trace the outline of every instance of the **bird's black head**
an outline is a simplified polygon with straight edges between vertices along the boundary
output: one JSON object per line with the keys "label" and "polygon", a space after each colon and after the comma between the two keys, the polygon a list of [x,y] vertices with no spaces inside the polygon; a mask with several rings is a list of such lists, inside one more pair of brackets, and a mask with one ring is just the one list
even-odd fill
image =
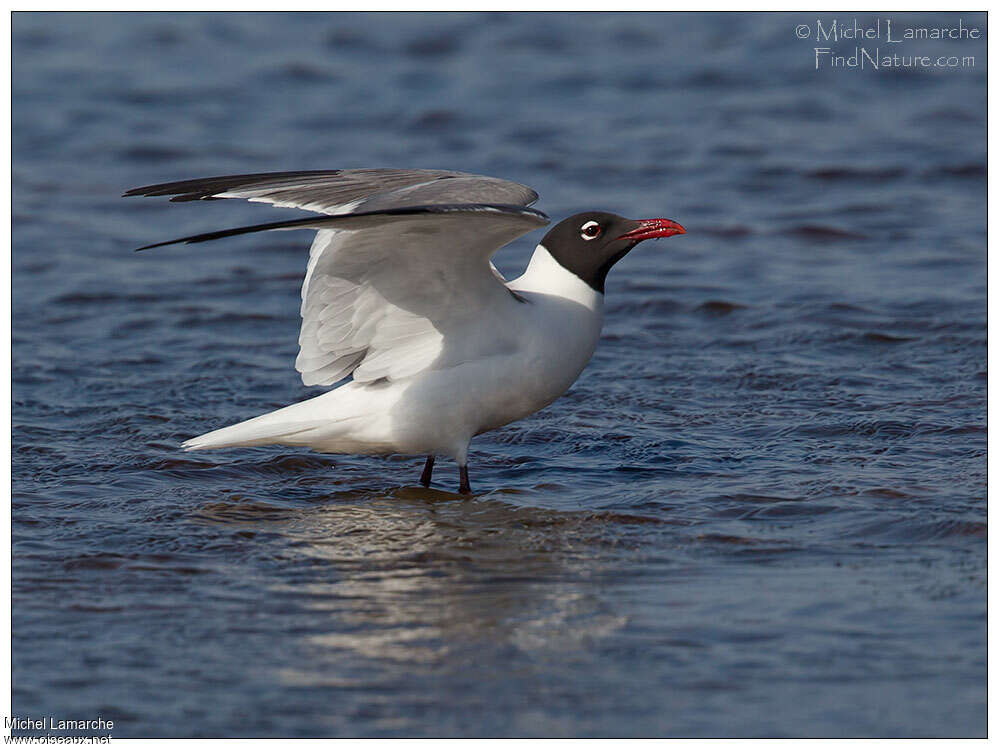
{"label": "bird's black head", "polygon": [[632,220],[611,213],[594,211],[577,214],[564,220],[552,228],[545,236],[541,243],[562,266],[576,275],[596,291],[603,293],[605,279],[610,268],[640,242],[647,239],[686,233],[685,229],[674,221],[667,219]]}

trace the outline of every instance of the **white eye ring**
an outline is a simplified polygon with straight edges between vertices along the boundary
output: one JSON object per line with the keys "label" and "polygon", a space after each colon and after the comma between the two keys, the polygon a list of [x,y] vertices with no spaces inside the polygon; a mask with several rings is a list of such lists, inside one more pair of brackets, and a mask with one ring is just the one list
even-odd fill
{"label": "white eye ring", "polygon": [[[580,228],[580,234],[582,238],[587,241],[597,238],[601,233],[602,229],[598,223],[598,222],[592,220],[583,224]],[[596,232],[588,233],[595,228]]]}

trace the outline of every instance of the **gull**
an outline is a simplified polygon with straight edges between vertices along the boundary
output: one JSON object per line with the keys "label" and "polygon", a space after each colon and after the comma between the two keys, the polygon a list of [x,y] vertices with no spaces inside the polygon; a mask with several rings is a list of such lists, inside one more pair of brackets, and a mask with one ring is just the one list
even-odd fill
{"label": "gull", "polygon": [[471,494],[467,462],[471,438],[525,417],[552,403],[574,383],[595,351],[603,320],[605,279],[611,267],[643,240],[686,233],[681,225],[669,219],[632,220],[602,210],[578,213],[556,224],[537,246],[523,275],[508,282],[490,261],[497,249],[550,222],[545,214],[531,207],[539,195],[525,185],[491,177],[441,170],[354,169],[233,175],[145,186],[126,191],[125,196],[171,196],[172,202],[236,198],[314,212],[313,216],[199,234],[144,246],[142,250],[178,243],[195,243],[268,230],[315,230],[301,294],[301,329],[296,367],[306,386],[332,386],[350,377],[348,381],[318,396],[188,440],[181,447],[194,450],[279,444],[338,454],[428,456],[419,482],[429,488],[436,456],[450,456],[458,463],[461,494]]}

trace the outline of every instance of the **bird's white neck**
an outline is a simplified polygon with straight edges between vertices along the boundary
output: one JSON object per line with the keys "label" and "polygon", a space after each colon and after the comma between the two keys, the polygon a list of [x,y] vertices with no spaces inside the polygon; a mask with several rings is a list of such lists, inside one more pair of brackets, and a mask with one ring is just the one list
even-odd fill
{"label": "bird's white neck", "polygon": [[595,312],[602,313],[604,295],[591,287],[581,279],[558,262],[543,245],[539,243],[524,274],[509,283],[511,289],[529,291],[560,296],[585,306]]}

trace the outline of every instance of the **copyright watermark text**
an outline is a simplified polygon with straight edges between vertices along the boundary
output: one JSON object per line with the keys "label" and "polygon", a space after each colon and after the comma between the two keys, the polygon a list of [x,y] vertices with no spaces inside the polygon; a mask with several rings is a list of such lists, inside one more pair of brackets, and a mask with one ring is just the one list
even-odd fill
{"label": "copyright watermark text", "polygon": [[881,18],[865,23],[855,19],[816,19],[814,23],[802,23],[795,27],[794,34],[797,39],[811,41],[815,70],[822,68],[870,69],[929,68],[974,68],[976,63],[975,55],[955,54],[952,48],[948,54],[927,54],[926,43],[984,40],[984,32],[979,26],[966,24],[961,18],[948,25],[940,26],[900,24],[889,18]]}
{"label": "copyright watermark text", "polygon": [[[114,722],[100,717],[93,719],[66,719],[53,716],[28,717],[6,716],[4,720],[4,730],[11,733],[4,736],[4,744],[109,744],[112,737],[110,733],[114,726]],[[30,732],[38,734],[15,735],[14,732]]]}

